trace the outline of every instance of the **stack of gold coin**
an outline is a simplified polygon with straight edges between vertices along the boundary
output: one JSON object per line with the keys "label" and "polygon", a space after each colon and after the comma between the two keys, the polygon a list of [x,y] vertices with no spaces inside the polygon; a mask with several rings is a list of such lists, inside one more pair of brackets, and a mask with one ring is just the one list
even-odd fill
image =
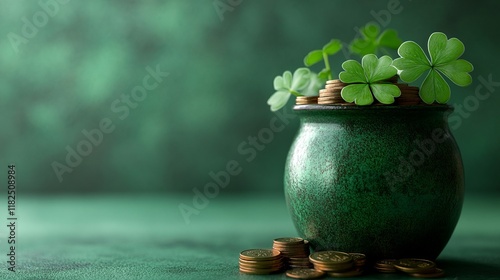
{"label": "stack of gold coin", "polygon": [[359,268],[363,268],[366,264],[366,255],[361,253],[349,253],[353,259],[354,263],[354,266]]}
{"label": "stack of gold coin", "polygon": [[397,261],[396,259],[385,259],[376,262],[374,267],[378,272],[387,273],[396,273],[397,271],[394,265]]}
{"label": "stack of gold coin", "polygon": [[309,245],[308,241],[298,237],[284,237],[282,238],[277,238],[273,240],[273,249],[280,251],[285,261],[289,267],[294,268],[308,268],[312,266],[308,259],[310,252]]}
{"label": "stack of gold coin", "polygon": [[394,267],[399,270],[404,272],[414,277],[423,278],[435,278],[444,276],[444,271],[436,267],[436,265],[433,261],[422,259],[411,258],[402,259],[398,260],[394,263]]}
{"label": "stack of gold coin", "polygon": [[344,83],[337,79],[338,80],[330,80],[326,82],[326,84],[325,89],[319,90],[318,104],[322,104],[323,105],[327,104],[344,105],[355,105],[352,103],[346,103],[341,96],[341,92],[342,88],[349,84]]}
{"label": "stack of gold coin", "polygon": [[400,83],[399,83],[395,85],[398,86],[401,91],[401,96],[395,99],[397,105],[416,105],[421,103],[421,99],[419,95],[419,88],[414,86],[409,86],[408,84]]}
{"label": "stack of gold coin", "polygon": [[[319,95],[317,103],[323,105],[355,105],[355,103],[351,103],[347,102],[342,98],[341,93],[342,89],[350,84],[344,83],[337,79],[338,80],[330,80],[326,82],[325,88],[319,91]],[[422,103],[421,99],[419,95],[419,88],[414,86],[410,86],[404,83],[398,83],[399,78],[397,75],[381,82],[386,83],[391,83],[396,85],[401,91],[401,95],[394,100],[396,100],[395,105],[416,105]],[[373,105],[386,105],[375,100]]]}
{"label": "stack of gold coin", "polygon": [[287,264],[289,268],[312,268],[313,266],[314,265],[310,262],[308,257],[291,257],[287,259]]}
{"label": "stack of gold coin", "polygon": [[314,269],[322,271],[328,272],[330,276],[335,277],[349,277],[361,275],[363,272],[363,270],[355,267],[353,258],[350,254],[342,252],[336,251],[322,251],[313,253],[309,257],[310,261],[314,264]]}
{"label": "stack of gold coin", "polygon": [[280,252],[276,250],[272,249],[250,249],[250,250],[241,251],[239,259],[239,271],[246,274],[269,274],[279,272],[283,270],[284,266],[283,258]]}
{"label": "stack of gold coin", "polygon": [[318,96],[297,96],[296,99],[296,105],[317,104],[318,102]]}

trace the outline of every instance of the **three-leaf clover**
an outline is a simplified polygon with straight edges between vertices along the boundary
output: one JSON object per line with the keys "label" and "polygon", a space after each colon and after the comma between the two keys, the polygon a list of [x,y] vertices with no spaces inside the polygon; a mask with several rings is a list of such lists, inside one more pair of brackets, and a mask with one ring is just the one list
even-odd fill
{"label": "three-leaf clover", "polygon": [[283,76],[279,76],[275,77],[273,84],[276,91],[272,96],[268,99],[267,104],[271,106],[271,111],[276,111],[284,107],[289,99],[291,94],[298,96],[303,96],[299,91],[303,90],[310,82],[311,71],[307,68],[298,68],[293,74],[289,71],[284,72]]}
{"label": "three-leaf clover", "polygon": [[396,31],[392,29],[388,29],[380,34],[379,26],[373,23],[369,23],[364,27],[359,30],[363,38],[358,38],[353,40],[350,45],[350,51],[357,54],[361,56],[368,54],[377,54],[378,50],[384,47],[396,50],[401,44],[402,40],[398,36]]}
{"label": "three-leaf clover", "polygon": [[396,85],[383,81],[392,77],[397,74],[397,70],[392,65],[392,59],[388,56],[383,56],[379,58],[373,54],[363,56],[361,64],[357,61],[353,60],[347,60],[342,65],[344,71],[339,74],[339,79],[345,83],[354,83],[344,87],[341,92],[342,98],[348,102],[354,102],[358,105],[370,105],[374,102],[373,95],[380,102],[384,104],[392,104],[395,98],[401,95],[400,89]]}
{"label": "three-leaf clover", "polygon": [[473,71],[473,65],[469,62],[462,59],[458,59],[463,53],[465,48],[462,42],[456,38],[452,38],[448,40],[446,35],[440,32],[435,32],[430,35],[428,42],[428,49],[431,59],[429,60],[420,46],[416,43],[412,41],[405,42],[398,48],[398,54],[402,57],[394,60],[393,64],[400,72],[400,78],[406,82],[412,82],[419,78],[424,72],[430,70],[422,84],[419,93],[420,97],[425,103],[430,104],[436,101],[442,104],[446,103],[450,98],[450,87],[441,74],[445,75],[454,83],[459,86],[468,86],[472,81],[472,77],[467,73]]}
{"label": "three-leaf clover", "polygon": [[335,39],[333,39],[325,45],[321,50],[315,50],[308,53],[304,59],[305,66],[309,67],[323,60],[325,64],[325,68],[320,72],[318,73],[318,77],[325,80],[327,79],[331,80],[332,78],[331,70],[328,58],[329,55],[333,55],[342,49],[342,45],[340,41]]}

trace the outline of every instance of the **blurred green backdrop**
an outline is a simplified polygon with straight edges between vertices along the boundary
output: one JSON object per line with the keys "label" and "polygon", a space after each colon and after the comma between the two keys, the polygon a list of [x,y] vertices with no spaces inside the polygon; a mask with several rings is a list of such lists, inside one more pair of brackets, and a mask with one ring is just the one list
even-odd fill
{"label": "blurred green backdrop", "polygon": [[[431,32],[440,31],[462,40],[466,46],[465,58],[475,65],[473,84],[467,88],[452,87],[451,104],[463,105],[479,84],[478,77],[500,81],[496,53],[500,41],[497,12],[500,8],[499,1],[414,1],[408,0],[360,1],[222,0],[190,1],[76,1],[62,0],[20,1],[0,0],[0,112],[1,120],[0,173],[7,170],[7,164],[16,163],[19,175],[18,186],[19,192],[115,192],[138,191],[189,192],[211,181],[210,172],[223,171],[230,160],[240,163],[243,172],[233,178],[224,192],[262,191],[281,192],[285,158],[298,126],[298,118],[294,119],[249,161],[250,155],[239,152],[238,147],[267,127],[275,114],[269,111],[266,101],[273,92],[272,83],[274,76],[301,66],[303,57],[308,51],[319,48],[333,37],[348,43],[357,35],[356,29],[371,21],[397,29],[403,40],[413,40],[424,45]],[[465,166],[467,192],[499,191],[497,171],[500,152],[499,107],[498,87],[492,87],[493,94],[461,119],[454,132],[461,149]],[[79,147],[87,154],[79,160],[72,158],[74,165],[61,175],[61,182],[54,171],[55,162],[66,165],[68,149],[77,149],[87,138],[82,131],[98,129],[102,120],[115,129],[101,138],[93,134],[96,145]],[[141,95],[142,102],[125,101],[156,68],[170,75],[148,81],[151,88]],[[346,53],[331,59],[335,72],[350,54]],[[388,5],[396,7],[397,13],[388,13]]]}

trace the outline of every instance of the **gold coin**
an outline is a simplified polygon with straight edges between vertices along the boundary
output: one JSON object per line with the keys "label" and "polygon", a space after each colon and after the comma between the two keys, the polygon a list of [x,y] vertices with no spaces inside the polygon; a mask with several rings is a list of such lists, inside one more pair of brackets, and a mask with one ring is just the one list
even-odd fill
{"label": "gold coin", "polygon": [[282,238],[277,238],[273,240],[273,243],[282,245],[283,244],[303,244],[304,242],[304,240],[302,238],[298,237],[284,237]]}
{"label": "gold coin", "polygon": [[318,98],[318,101],[334,100],[340,100],[344,101],[343,100],[341,96],[323,96],[325,97],[321,96],[323,97]]}
{"label": "gold coin", "polygon": [[336,278],[340,278],[353,277],[362,275],[364,271],[361,269],[357,268],[355,269],[343,272],[328,272],[328,276],[334,277]]}
{"label": "gold coin", "polygon": [[314,100],[318,98],[318,96],[297,96],[296,98],[297,100],[306,101]]}
{"label": "gold coin", "polygon": [[356,104],[354,103],[339,102],[325,101],[318,101],[318,104],[321,105],[327,105],[344,106],[353,106]]}
{"label": "gold coin", "polygon": [[338,265],[323,265],[314,263],[314,268],[318,270],[332,272],[340,272],[350,270],[353,268],[353,264],[352,262],[350,263]]}
{"label": "gold coin", "polygon": [[274,266],[283,265],[284,263],[285,262],[281,259],[274,261],[249,261],[241,259],[240,258],[239,263],[240,265],[251,266],[260,266],[258,267],[267,266]]}
{"label": "gold coin", "polygon": [[323,89],[319,91],[319,96],[321,96],[325,94],[339,93],[341,92],[340,88],[339,90],[333,90]]}
{"label": "gold coin", "polygon": [[336,80],[328,80],[326,83],[327,85],[334,84],[346,85],[347,84],[343,82],[338,79],[334,79]]}
{"label": "gold coin", "polygon": [[309,268],[297,268],[286,271],[286,276],[293,278],[300,279],[315,279],[321,277],[325,274],[324,272]]}
{"label": "gold coin", "polygon": [[336,93],[327,93],[321,94],[319,98],[318,97],[318,101],[322,99],[320,98],[327,98],[325,97],[334,98],[341,99],[343,100],[340,94],[340,92]]}
{"label": "gold coin", "polygon": [[441,277],[445,275],[444,270],[437,268],[433,268],[435,269],[428,272],[422,273],[410,273],[411,276],[419,278],[436,278]]}
{"label": "gold coin", "polygon": [[280,251],[273,249],[250,249],[248,250],[242,251],[240,254],[240,259],[249,260],[271,260],[279,258],[281,258],[281,254]]}
{"label": "gold coin", "polygon": [[330,94],[340,94],[341,92],[341,90],[321,90],[319,93],[319,97],[323,96],[321,95]]}
{"label": "gold coin", "polygon": [[313,269],[315,268],[311,265],[289,265],[288,267],[289,269],[300,268],[309,268]]}
{"label": "gold coin", "polygon": [[408,258],[404,259],[401,259],[396,262],[395,261],[394,267],[404,272],[409,273],[421,273],[427,271],[429,271],[435,268],[435,263],[429,260],[412,258]]}
{"label": "gold coin", "polygon": [[316,252],[310,255],[309,259],[314,263],[318,263],[323,264],[325,263],[330,264],[342,264],[351,262],[353,260],[352,256],[347,253],[336,251],[319,251],[321,252]]}
{"label": "gold coin", "polygon": [[346,87],[344,86],[332,85],[328,85],[326,86],[325,87],[325,91],[338,91],[342,90],[342,88]]}
{"label": "gold coin", "polygon": [[349,253],[352,257],[355,264],[359,264],[364,265],[364,264],[366,261],[366,255],[361,253]]}

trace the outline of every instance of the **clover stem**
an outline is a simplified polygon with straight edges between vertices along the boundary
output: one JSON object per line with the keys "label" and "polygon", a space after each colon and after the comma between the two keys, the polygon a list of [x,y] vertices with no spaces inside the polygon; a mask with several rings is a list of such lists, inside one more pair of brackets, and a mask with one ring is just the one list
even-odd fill
{"label": "clover stem", "polygon": [[327,69],[328,73],[328,79],[331,80],[333,79],[331,72],[330,64],[329,63],[328,56],[324,51],[323,53],[323,57],[325,65],[325,69]]}
{"label": "clover stem", "polygon": [[294,95],[297,96],[304,96],[298,92],[294,90],[290,89],[289,92]]}

